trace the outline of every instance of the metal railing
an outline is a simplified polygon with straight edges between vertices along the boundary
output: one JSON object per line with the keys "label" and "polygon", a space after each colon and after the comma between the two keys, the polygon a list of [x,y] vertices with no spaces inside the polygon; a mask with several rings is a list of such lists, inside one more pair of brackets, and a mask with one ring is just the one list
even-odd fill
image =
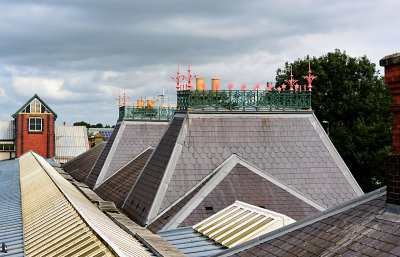
{"label": "metal railing", "polygon": [[284,110],[288,109],[295,110],[311,108],[311,91],[306,90],[302,91],[297,90],[293,91],[286,90],[286,91],[273,89],[268,91],[260,90],[201,90],[197,91],[187,90],[183,90],[177,91],[177,110],[200,109],[217,109],[240,110],[251,109],[255,110],[264,109],[262,110],[269,109],[269,110],[276,109]]}
{"label": "metal railing", "polygon": [[175,108],[157,107],[138,107],[124,106],[120,106],[119,109],[119,118],[122,119],[146,119],[153,120],[151,119],[158,120],[169,120],[173,115],[175,111]]}

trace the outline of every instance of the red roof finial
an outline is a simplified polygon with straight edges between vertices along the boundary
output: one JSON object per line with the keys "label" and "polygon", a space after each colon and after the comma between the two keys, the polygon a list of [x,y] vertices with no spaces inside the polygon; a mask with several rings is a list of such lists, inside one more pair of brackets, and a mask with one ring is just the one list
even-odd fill
{"label": "red roof finial", "polygon": [[171,75],[171,79],[175,80],[177,84],[176,88],[178,92],[180,89],[180,80],[181,78],[179,70],[179,61],[178,63],[178,69],[176,77],[172,77]]}
{"label": "red roof finial", "polygon": [[182,74],[182,79],[186,79],[188,83],[187,82],[187,86],[189,89],[193,88],[192,84],[191,83],[191,79],[194,78],[195,78],[199,75],[191,75],[190,62],[190,58],[189,61],[188,75],[187,77],[183,75]]}
{"label": "red roof finial", "polygon": [[312,89],[312,85],[311,85],[313,80],[317,78],[317,76],[311,75],[311,70],[310,59],[309,62],[309,69],[308,76],[304,76],[302,77],[308,81],[308,88],[310,92]]}
{"label": "red roof finial", "polygon": [[123,106],[126,106],[126,100],[129,98],[126,94],[125,88],[124,90],[123,102]]}
{"label": "red roof finial", "polygon": [[119,92],[119,97],[114,100],[118,100],[118,104],[120,108],[121,106],[121,98],[120,89]]}
{"label": "red roof finial", "polygon": [[290,89],[291,93],[293,91],[293,87],[298,80],[294,80],[293,78],[292,69],[292,65],[291,67],[291,71],[290,80],[286,80],[284,81],[290,85]]}

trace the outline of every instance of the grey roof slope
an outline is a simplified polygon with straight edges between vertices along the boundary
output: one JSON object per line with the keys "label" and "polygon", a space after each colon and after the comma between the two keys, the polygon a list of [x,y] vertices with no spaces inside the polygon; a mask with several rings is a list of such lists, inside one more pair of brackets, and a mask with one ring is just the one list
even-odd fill
{"label": "grey roof slope", "polygon": [[[218,168],[194,190],[180,201],[169,208],[153,222],[148,227],[150,230],[155,231],[185,226],[192,226],[204,220],[219,211],[232,204],[237,200],[244,202],[286,215],[296,220],[302,219],[320,211],[326,209],[300,193],[275,179],[267,173],[260,170],[248,163],[233,155]],[[207,212],[207,208],[213,208],[213,213]]]}
{"label": "grey roof slope", "polygon": [[[131,195],[132,202],[127,201],[124,206],[128,209],[128,204],[133,217],[140,216],[137,222],[147,224],[183,196],[230,156],[235,154],[263,170],[322,205],[330,207],[364,194],[327,136],[319,122],[311,111],[286,112],[258,112],[254,113],[232,112],[176,112],[174,117],[185,117],[185,122],[181,122],[179,126],[171,126],[165,134],[174,134],[176,144],[171,146],[171,140],[161,141],[155,151],[165,148],[174,152],[167,157],[162,159],[151,158],[140,176],[148,179],[136,182],[131,194],[138,193],[140,188],[151,186],[154,190],[149,199],[136,201]],[[154,170],[160,174],[154,176]],[[144,212],[143,209],[151,209]]]}
{"label": "grey roof slope", "polygon": [[[23,228],[20,184],[19,167],[18,160],[10,160],[6,161],[0,161],[0,256],[25,256],[24,243]],[[8,253],[1,253],[1,244],[3,242],[8,246]]]}
{"label": "grey roof slope", "polygon": [[168,122],[142,120],[134,121],[123,120],[120,123],[119,129],[115,128],[105,148],[108,149],[110,142],[110,148],[107,153],[107,155],[101,155],[98,162],[90,175],[91,179],[96,180],[94,184],[91,181],[90,187],[93,184],[95,188],[111,176],[122,167],[148,147],[150,146],[154,146],[158,143],[168,124]]}
{"label": "grey roof slope", "polygon": [[386,186],[370,193],[347,202],[339,206],[327,210],[277,230],[254,239],[226,251],[219,256],[400,256],[400,216],[386,213],[385,214]]}
{"label": "grey roof slope", "polygon": [[170,159],[176,144],[184,119],[184,115],[179,114],[175,114],[170,123],[158,146],[154,151],[149,160],[126,199],[122,209],[130,215],[135,221],[141,225],[145,224],[147,218],[150,210],[156,198],[156,195],[166,169],[166,165]]}
{"label": "grey roof slope", "polygon": [[98,177],[105,162],[110,151],[116,136],[120,128],[121,124],[122,123],[117,123],[109,139],[106,143],[96,161],[87,176],[85,183],[92,188],[93,188],[96,183]]}
{"label": "grey roof slope", "polygon": [[100,196],[104,199],[110,201],[114,202],[118,208],[122,208],[123,203],[131,189],[133,185],[136,181],[142,169],[146,163],[150,156],[153,151],[150,147],[129,162],[114,174],[98,186],[94,191]]}
{"label": "grey roof slope", "polygon": [[77,180],[84,183],[89,173],[96,161],[99,156],[105,145],[105,143],[101,143],[93,147],[87,151],[79,155],[73,159],[63,164],[61,167],[72,176]]}

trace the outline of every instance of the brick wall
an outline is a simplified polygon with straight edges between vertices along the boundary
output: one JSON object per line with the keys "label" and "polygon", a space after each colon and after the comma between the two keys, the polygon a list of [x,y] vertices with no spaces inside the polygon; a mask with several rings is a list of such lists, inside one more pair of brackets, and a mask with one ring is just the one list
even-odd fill
{"label": "brick wall", "polygon": [[388,156],[386,177],[387,181],[387,211],[393,213],[400,214],[400,53],[387,56],[380,60],[380,65],[385,67],[385,81],[388,85],[388,87],[391,92],[393,98],[393,102],[391,108],[393,114],[392,153]]}
{"label": "brick wall", "polygon": [[[17,153],[17,157],[30,150],[34,151],[40,155],[45,158],[52,158],[54,155],[54,116],[51,114],[19,114],[16,119],[17,119],[16,135]],[[42,131],[38,132],[30,132],[28,127],[29,117],[41,117],[43,120],[42,127]]]}
{"label": "brick wall", "polygon": [[390,55],[383,58],[380,62],[381,66],[385,66],[385,82],[387,83],[393,97],[393,103],[391,109],[393,113],[393,125],[392,148],[392,154],[400,155],[400,52],[399,54]]}

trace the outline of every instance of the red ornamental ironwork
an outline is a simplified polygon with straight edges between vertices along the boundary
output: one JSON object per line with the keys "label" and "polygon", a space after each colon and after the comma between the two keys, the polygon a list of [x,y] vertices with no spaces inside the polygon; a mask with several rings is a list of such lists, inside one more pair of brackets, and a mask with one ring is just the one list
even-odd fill
{"label": "red ornamental ironwork", "polygon": [[179,62],[178,64],[178,69],[176,77],[172,77],[171,75],[171,79],[175,80],[177,84],[176,88],[178,92],[180,89],[180,82],[181,78],[179,70]]}
{"label": "red ornamental ironwork", "polygon": [[232,82],[231,84],[228,85],[228,90],[232,90],[233,86]]}
{"label": "red ornamental ironwork", "polygon": [[284,81],[290,85],[290,89],[291,93],[293,91],[293,87],[298,80],[293,79],[292,69],[292,65],[291,67],[291,71],[290,80],[286,80]]}
{"label": "red ornamental ironwork", "polygon": [[317,78],[317,76],[311,75],[311,69],[310,60],[309,63],[309,67],[308,76],[304,76],[302,77],[308,81],[308,88],[310,92],[312,89],[312,85],[311,85],[313,80]]}
{"label": "red ornamental ironwork", "polygon": [[199,75],[193,75],[191,74],[190,63],[190,58],[189,61],[188,73],[187,77],[184,75],[181,76],[184,81],[186,78],[187,82],[187,88],[191,90],[193,87],[193,85],[191,83],[192,78],[195,78]]}
{"label": "red ornamental ironwork", "polygon": [[246,84],[242,84],[241,89],[241,90],[245,90],[246,88]]}

